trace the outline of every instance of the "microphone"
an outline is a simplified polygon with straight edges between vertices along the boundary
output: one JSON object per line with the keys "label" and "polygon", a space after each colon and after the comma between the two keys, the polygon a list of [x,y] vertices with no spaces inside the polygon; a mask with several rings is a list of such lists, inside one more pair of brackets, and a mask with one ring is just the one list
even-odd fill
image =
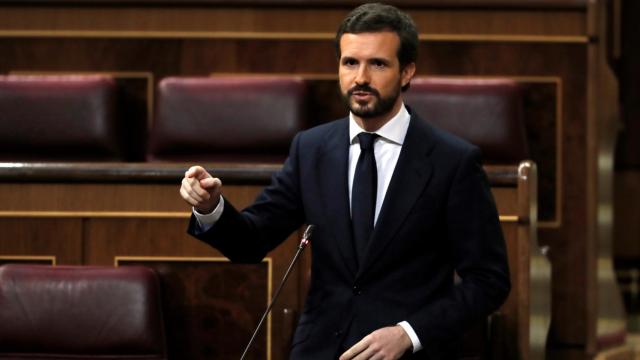
{"label": "microphone", "polygon": [[304,232],[301,240],[298,246],[298,249],[292,260],[281,281],[272,299],[267,308],[263,314],[255,330],[240,359],[240,360],[244,360],[245,357],[254,341],[256,336],[262,325],[267,315],[268,315],[272,308],[292,270],[299,257],[310,241],[315,225],[308,225]]}

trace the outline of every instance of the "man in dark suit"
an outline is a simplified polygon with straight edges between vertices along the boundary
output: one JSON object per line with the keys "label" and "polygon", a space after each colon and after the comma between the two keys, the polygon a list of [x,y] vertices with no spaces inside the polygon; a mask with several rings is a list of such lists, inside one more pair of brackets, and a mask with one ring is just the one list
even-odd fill
{"label": "man in dark suit", "polygon": [[[345,18],[336,36],[341,91],[350,109],[350,116],[300,133],[294,138],[288,159],[253,205],[240,212],[222,197],[222,184],[201,167],[195,166],[186,171],[180,194],[195,210],[188,230],[191,234],[217,248],[234,262],[257,262],[304,223],[316,225],[312,243],[312,268],[310,289],[292,344],[291,359],[397,359],[401,357],[419,359],[454,359],[461,335],[469,324],[485,317],[501,305],[510,289],[506,252],[495,205],[480,160],[479,150],[474,146],[427,124],[403,104],[401,92],[407,89],[414,74],[418,43],[417,29],[410,17],[394,7],[380,4],[366,4],[356,9]],[[454,274],[461,280],[454,283]]]}

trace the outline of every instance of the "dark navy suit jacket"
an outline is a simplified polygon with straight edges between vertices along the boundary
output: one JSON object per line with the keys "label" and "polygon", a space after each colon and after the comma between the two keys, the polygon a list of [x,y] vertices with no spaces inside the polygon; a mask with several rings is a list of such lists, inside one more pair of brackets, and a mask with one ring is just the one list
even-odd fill
{"label": "dark navy suit jacket", "polygon": [[[424,348],[407,359],[454,359],[460,338],[468,325],[490,314],[503,303],[510,289],[509,273],[505,246],[494,201],[481,162],[478,148],[431,126],[412,114],[406,137],[363,262],[357,263],[352,237],[347,179],[349,143],[348,119],[342,119],[301,132],[294,138],[288,159],[253,205],[239,213],[227,200],[221,219],[207,232],[197,234],[193,217],[189,232],[218,249],[234,262],[258,262],[304,223],[317,225],[312,240],[312,266],[310,290],[292,342],[291,359],[335,359],[340,352],[376,329],[407,320],[416,332]],[[454,285],[454,272],[463,280]]]}

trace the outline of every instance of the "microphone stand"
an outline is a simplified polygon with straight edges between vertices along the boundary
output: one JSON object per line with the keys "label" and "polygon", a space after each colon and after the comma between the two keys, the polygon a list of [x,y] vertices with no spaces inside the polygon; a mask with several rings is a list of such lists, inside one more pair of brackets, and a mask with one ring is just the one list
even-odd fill
{"label": "microphone stand", "polygon": [[284,276],[267,308],[263,314],[255,330],[240,359],[240,360],[244,360],[244,359],[250,348],[255,339],[255,338],[265,319],[271,310],[283,287],[299,257],[308,244],[309,244],[312,233],[316,225],[308,225],[304,232],[301,240],[298,246],[298,249],[284,275]]}

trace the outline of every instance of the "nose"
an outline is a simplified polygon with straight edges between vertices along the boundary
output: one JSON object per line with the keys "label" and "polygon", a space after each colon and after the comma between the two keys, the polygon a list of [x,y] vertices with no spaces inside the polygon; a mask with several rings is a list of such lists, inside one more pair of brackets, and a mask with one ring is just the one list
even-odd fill
{"label": "nose", "polygon": [[359,67],[357,75],[355,81],[357,85],[362,85],[371,83],[370,82],[370,76],[368,68],[366,65],[363,65]]}

